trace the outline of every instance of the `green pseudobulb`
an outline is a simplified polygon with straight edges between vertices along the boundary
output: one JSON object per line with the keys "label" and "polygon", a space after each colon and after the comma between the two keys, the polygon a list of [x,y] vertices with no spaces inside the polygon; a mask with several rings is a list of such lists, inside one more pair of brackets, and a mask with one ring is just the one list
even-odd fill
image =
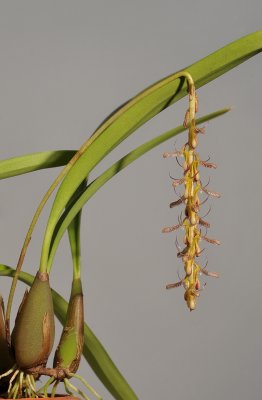
{"label": "green pseudobulb", "polygon": [[45,366],[46,363],[53,346],[54,340],[54,315],[52,298],[48,275],[47,273],[38,272],[35,278],[32,286],[29,292],[25,295],[17,315],[14,329],[12,335],[12,343],[15,353],[16,364],[22,369],[29,369],[34,367]]}
{"label": "green pseudobulb", "polygon": [[78,279],[73,281],[72,287],[65,325],[61,336],[59,344],[55,354],[54,363],[54,368],[68,369],[71,373],[75,373],[78,369],[83,349],[84,339],[84,313],[82,288],[80,279]]}

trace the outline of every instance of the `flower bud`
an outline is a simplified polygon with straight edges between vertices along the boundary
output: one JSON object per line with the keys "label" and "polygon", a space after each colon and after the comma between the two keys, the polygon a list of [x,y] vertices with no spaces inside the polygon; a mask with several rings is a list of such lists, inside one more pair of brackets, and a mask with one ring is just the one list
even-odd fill
{"label": "flower bud", "polygon": [[190,213],[190,221],[191,225],[196,225],[197,221],[196,217],[196,213],[193,211],[191,212]]}
{"label": "flower bud", "polygon": [[199,257],[201,253],[201,249],[197,241],[195,244],[195,253],[197,257]]}
{"label": "flower bud", "polygon": [[190,276],[192,273],[192,260],[188,261],[186,261],[185,266],[185,271],[187,276]]}
{"label": "flower bud", "polygon": [[184,298],[190,311],[194,310],[196,307],[196,302],[195,295],[193,294],[191,289],[190,289],[186,290],[186,291],[184,295]]}
{"label": "flower bud", "polygon": [[191,149],[188,153],[188,161],[189,167],[193,162],[194,158],[194,154],[192,150]]}

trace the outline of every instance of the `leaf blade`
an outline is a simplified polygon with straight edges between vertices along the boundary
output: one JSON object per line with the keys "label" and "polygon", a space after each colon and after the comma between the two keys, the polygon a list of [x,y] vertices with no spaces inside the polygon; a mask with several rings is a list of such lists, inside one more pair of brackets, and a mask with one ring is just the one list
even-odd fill
{"label": "leaf blade", "polygon": [[57,151],[50,151],[33,153],[21,156],[9,158],[10,159],[0,160],[0,180],[32,172],[43,169],[57,167],[62,166],[68,163],[75,153],[75,150],[59,150]]}

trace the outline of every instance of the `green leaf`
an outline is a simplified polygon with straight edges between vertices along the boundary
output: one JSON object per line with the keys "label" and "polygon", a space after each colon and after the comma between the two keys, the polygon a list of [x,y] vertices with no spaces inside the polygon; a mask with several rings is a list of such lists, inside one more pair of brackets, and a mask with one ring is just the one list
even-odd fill
{"label": "green leaf", "polygon": [[[82,210],[79,211],[68,226],[68,234],[71,251],[72,260],[73,266],[73,279],[81,279],[81,242],[80,238],[81,234],[80,232]],[[75,193],[75,196],[72,197],[70,201],[67,205],[65,210],[70,209],[73,202],[78,198],[80,193],[86,189],[87,185],[87,180],[84,180]]]}
{"label": "green leaf", "polygon": [[[107,182],[123,169],[150,150],[167,140],[186,130],[182,124],[176,128],[172,129],[153,139],[141,145],[126,155],[111,166],[92,182],[84,189],[78,192],[78,196],[71,202],[71,206],[66,209],[60,218],[54,231],[54,232],[50,248],[50,252],[48,262],[48,270],[50,270],[58,245],[65,231],[68,227],[79,211],[90,198]],[[224,114],[230,110],[229,108],[225,108],[202,117],[196,120],[196,124],[201,124]]]}
{"label": "green leaf", "polygon": [[[83,354],[88,363],[100,380],[116,400],[138,400],[138,398],[123,376],[117,368],[106,351],[101,343],[86,323],[84,332],[85,336],[85,340]],[[56,291],[52,290],[52,294],[54,303],[54,307],[55,313],[60,322],[64,325],[68,304]],[[15,270],[5,265],[0,264],[0,276],[4,276],[13,277]],[[26,272],[20,272],[19,279],[28,285],[32,285],[34,277]]]}
{"label": "green leaf", "polygon": [[16,157],[0,161],[0,179],[4,179],[27,173],[42,169],[49,168],[58,167],[67,164],[76,152],[73,150],[60,150],[58,151],[50,151],[34,153]]}
{"label": "green leaf", "polygon": [[[186,95],[187,91],[187,86],[184,78],[178,78],[178,73],[175,73],[154,84],[127,102],[106,119],[92,136],[92,141],[75,164],[69,171],[63,181],[56,195],[47,225],[45,236],[42,249],[41,266],[44,269],[48,259],[49,249],[55,227],[67,203],[79,185],[95,166],[113,149],[139,127],[160,112]],[[262,30],[248,35],[229,44],[188,67],[184,68],[193,77],[196,87],[200,87],[204,85],[230,70],[258,53],[262,50]]]}

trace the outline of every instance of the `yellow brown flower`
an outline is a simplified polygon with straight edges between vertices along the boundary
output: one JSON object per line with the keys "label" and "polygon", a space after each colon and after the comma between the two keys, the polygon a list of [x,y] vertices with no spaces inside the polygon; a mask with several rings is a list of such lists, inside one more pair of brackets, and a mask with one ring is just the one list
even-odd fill
{"label": "yellow brown flower", "polygon": [[217,192],[213,192],[202,186],[199,168],[201,166],[208,168],[216,168],[216,165],[207,161],[202,161],[196,151],[198,143],[198,134],[204,133],[204,129],[196,126],[195,116],[198,109],[198,101],[193,80],[189,74],[185,71],[185,75],[188,84],[189,102],[189,107],[186,112],[183,125],[188,129],[188,138],[187,142],[180,151],[176,151],[172,153],[164,153],[164,158],[182,156],[184,160],[183,165],[183,177],[179,179],[173,179],[173,186],[175,190],[180,185],[184,185],[184,193],[180,195],[178,200],[173,201],[170,205],[171,209],[181,204],[185,204],[184,219],[180,215],[179,223],[173,226],[164,228],[162,232],[167,233],[175,231],[183,226],[185,232],[183,240],[185,246],[182,250],[177,244],[178,251],[177,256],[182,259],[184,265],[185,277],[178,282],[166,285],[166,289],[182,286],[185,288],[184,298],[190,311],[196,309],[196,301],[200,294],[201,289],[201,285],[199,277],[202,273],[209,276],[219,277],[217,273],[207,271],[206,266],[203,268],[198,264],[197,259],[202,252],[199,241],[204,240],[213,244],[220,244],[218,240],[209,238],[202,234],[201,227],[209,228],[210,224],[200,217],[200,209],[205,200],[201,204],[200,193],[205,192],[207,196],[220,197]]}

